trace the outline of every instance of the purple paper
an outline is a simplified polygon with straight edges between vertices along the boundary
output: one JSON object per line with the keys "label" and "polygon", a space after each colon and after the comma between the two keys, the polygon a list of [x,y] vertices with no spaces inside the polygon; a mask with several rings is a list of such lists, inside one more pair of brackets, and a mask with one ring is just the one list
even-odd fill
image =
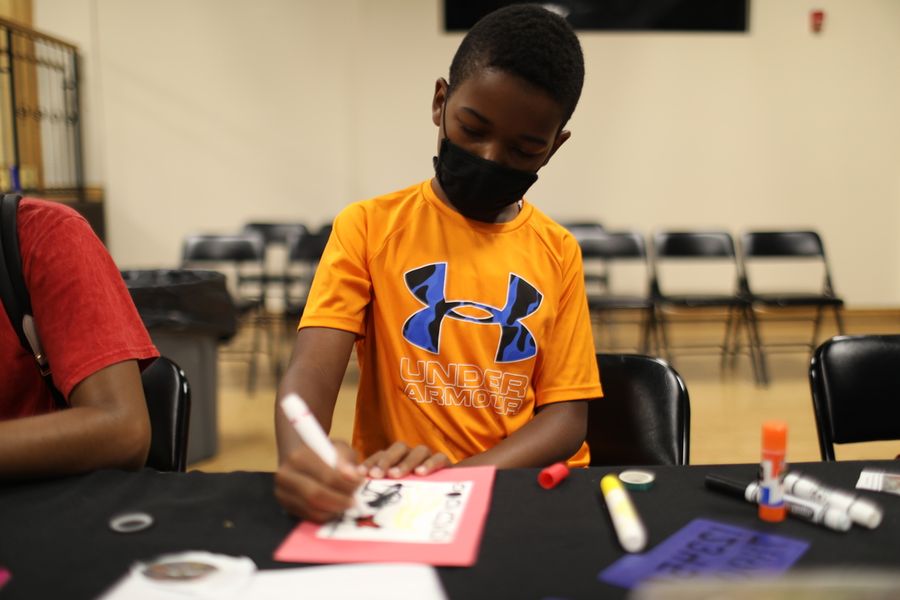
{"label": "purple paper", "polygon": [[611,565],[599,574],[598,579],[607,583],[626,588],[631,588],[648,578],[689,578],[699,575],[720,575],[724,577],[782,573],[797,561],[809,547],[808,542],[784,536],[768,534],[707,519],[695,519],[647,553],[636,555],[627,555]]}

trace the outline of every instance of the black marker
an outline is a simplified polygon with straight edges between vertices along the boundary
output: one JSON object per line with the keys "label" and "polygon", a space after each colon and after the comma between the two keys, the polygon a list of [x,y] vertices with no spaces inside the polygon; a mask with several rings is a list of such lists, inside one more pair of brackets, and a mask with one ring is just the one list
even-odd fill
{"label": "black marker", "polygon": [[[788,512],[793,516],[818,524],[822,524],[835,531],[846,531],[850,529],[852,522],[847,512],[835,508],[831,508],[819,503],[786,494],[784,499]],[[759,486],[757,482],[746,484],[716,475],[707,475],[705,479],[706,487],[752,503],[756,504],[759,493]]]}

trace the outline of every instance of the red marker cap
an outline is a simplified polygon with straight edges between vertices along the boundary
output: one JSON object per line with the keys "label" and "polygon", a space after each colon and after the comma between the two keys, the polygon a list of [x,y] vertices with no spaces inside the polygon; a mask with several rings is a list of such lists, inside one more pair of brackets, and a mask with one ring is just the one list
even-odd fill
{"label": "red marker cap", "polygon": [[558,462],[543,469],[538,476],[538,483],[545,489],[552,489],[565,479],[569,474],[569,470],[567,466],[564,462]]}

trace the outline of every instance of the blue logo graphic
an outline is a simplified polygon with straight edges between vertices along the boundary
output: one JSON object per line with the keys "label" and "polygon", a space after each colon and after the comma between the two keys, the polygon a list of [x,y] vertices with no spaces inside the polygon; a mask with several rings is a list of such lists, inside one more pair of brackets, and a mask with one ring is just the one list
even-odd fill
{"label": "blue logo graphic", "polygon": [[[495,325],[500,327],[500,340],[495,358],[496,362],[516,362],[534,357],[537,352],[536,342],[532,334],[521,321],[538,310],[544,297],[533,285],[517,275],[510,273],[508,283],[506,305],[501,308],[469,300],[446,300],[445,289],[447,263],[435,263],[411,270],[405,274],[405,282],[409,290],[425,307],[409,317],[403,326],[403,337],[412,344],[435,354],[439,352],[441,328],[445,318],[485,325]],[[485,312],[489,316],[475,317],[457,312],[460,307],[471,307]]]}

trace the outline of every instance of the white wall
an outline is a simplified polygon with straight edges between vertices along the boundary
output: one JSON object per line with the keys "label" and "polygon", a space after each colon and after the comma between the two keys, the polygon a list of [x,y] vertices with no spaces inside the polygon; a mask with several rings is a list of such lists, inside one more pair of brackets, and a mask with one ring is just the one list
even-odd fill
{"label": "white wall", "polygon": [[[191,231],[233,231],[250,219],[295,219],[319,225],[350,201],[395,189],[430,176],[436,134],[428,113],[435,78],[444,74],[461,35],[441,33],[440,0],[257,0],[34,0],[35,26],[79,44],[85,65],[85,134],[89,182],[106,187],[110,250],[122,266],[173,265],[178,259],[181,238]],[[633,227],[648,232],[661,227],[724,227],[736,233],[746,228],[814,227],[824,234],[838,288],[853,306],[900,305],[900,39],[900,3],[895,0],[817,0],[814,7],[826,10],[825,32],[817,36],[809,32],[810,3],[798,0],[752,0],[749,34],[579,33],[586,55],[587,79],[582,101],[570,125],[573,137],[542,173],[529,198],[557,218],[597,218],[611,227]]]}

